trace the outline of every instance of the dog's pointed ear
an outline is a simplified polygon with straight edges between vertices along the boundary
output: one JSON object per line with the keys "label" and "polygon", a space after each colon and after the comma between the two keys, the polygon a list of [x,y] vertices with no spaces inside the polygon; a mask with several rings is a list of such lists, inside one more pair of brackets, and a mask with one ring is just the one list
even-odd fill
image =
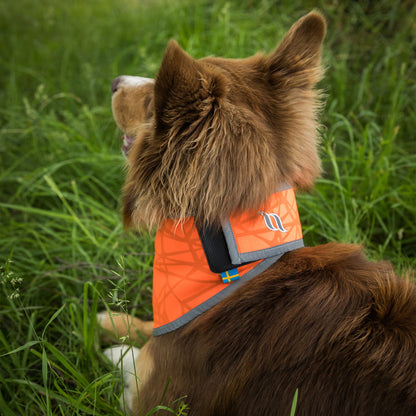
{"label": "dog's pointed ear", "polygon": [[213,66],[212,68],[194,59],[179,47],[178,43],[174,40],[170,40],[164,55],[155,83],[155,101],[156,127],[159,131],[164,129],[167,126],[172,126],[172,122],[179,121],[182,123],[191,123],[205,114],[210,110],[213,104],[225,94],[226,85],[221,74]]}
{"label": "dog's pointed ear", "polygon": [[326,32],[326,25],[325,20],[322,15],[317,12],[311,12],[298,20],[291,28],[280,43],[275,51],[270,57],[270,79],[272,83],[282,83],[307,88],[312,86],[321,79],[323,71],[321,65],[321,48]]}

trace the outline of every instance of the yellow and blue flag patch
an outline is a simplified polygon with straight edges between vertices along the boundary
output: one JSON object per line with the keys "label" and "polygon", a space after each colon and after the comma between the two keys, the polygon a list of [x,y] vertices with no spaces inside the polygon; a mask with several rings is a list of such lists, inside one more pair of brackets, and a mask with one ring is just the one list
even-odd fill
{"label": "yellow and blue flag patch", "polygon": [[238,268],[236,268],[220,273],[223,283],[229,283],[233,281],[238,280],[240,277],[239,273],[237,269]]}

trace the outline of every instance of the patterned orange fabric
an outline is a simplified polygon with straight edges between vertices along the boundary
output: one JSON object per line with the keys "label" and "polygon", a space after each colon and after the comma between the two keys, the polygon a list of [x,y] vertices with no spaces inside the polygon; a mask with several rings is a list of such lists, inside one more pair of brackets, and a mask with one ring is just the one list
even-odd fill
{"label": "patterned orange fabric", "polygon": [[[241,253],[249,252],[255,250],[265,249],[302,238],[302,232],[300,220],[293,188],[283,190],[272,195],[267,202],[254,213],[245,213],[238,215],[232,215],[230,219],[230,223],[234,232],[238,250]],[[284,231],[280,231],[277,217],[273,217],[273,213],[280,218]],[[269,220],[268,224],[273,228],[271,229],[265,226],[265,216]]]}
{"label": "patterned orange fabric", "polygon": [[[156,234],[153,285],[153,298],[154,328],[160,327],[176,320],[191,310],[209,299],[234,282],[224,283],[219,274],[211,272],[196,228],[192,216],[182,223],[167,218]],[[259,250],[263,250],[303,238],[293,188],[272,195],[268,201],[256,212],[232,215],[229,221],[239,253],[255,252]],[[241,277],[261,261],[260,257],[258,261],[238,267],[238,272]]]}

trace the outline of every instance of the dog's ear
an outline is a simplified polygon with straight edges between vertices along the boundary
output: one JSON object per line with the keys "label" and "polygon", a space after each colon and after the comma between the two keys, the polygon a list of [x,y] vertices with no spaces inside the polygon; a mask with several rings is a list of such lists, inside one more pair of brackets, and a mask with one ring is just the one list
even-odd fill
{"label": "dog's ear", "polygon": [[165,129],[179,122],[184,125],[188,125],[208,114],[213,106],[225,93],[226,85],[221,74],[215,68],[202,65],[181,49],[176,41],[172,40],[168,43],[156,80],[154,92],[155,96],[156,128],[159,133],[163,133]]}
{"label": "dog's ear", "polygon": [[316,12],[311,12],[300,19],[294,24],[280,43],[275,51],[270,57],[270,80],[272,84],[284,84],[291,87],[295,86],[299,88],[310,88],[321,79],[322,75],[321,60],[321,48],[326,32],[326,24],[322,15]]}

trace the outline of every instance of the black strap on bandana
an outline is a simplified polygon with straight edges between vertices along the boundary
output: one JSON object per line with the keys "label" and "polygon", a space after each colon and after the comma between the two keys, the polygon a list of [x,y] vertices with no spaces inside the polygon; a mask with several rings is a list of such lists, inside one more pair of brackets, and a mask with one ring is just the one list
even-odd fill
{"label": "black strap on bandana", "polygon": [[232,263],[229,253],[229,251],[222,227],[218,229],[211,227],[205,227],[203,228],[197,228],[198,232],[210,270],[214,273],[222,273],[240,266],[251,263],[253,261],[249,261],[238,265]]}
{"label": "black strap on bandana", "polygon": [[[240,218],[228,219],[222,222],[220,227],[205,226],[201,228],[197,227],[198,232],[209,267],[212,272],[221,274],[224,282],[228,283],[230,277],[238,276],[238,267],[258,261],[270,258],[277,258],[287,252],[304,246],[294,192],[292,188],[285,184],[277,192],[270,197],[267,209],[271,212],[257,212],[257,219]],[[240,245],[239,243],[252,233],[263,233],[265,232],[283,236],[287,234],[288,238],[272,238],[268,235],[271,245],[260,244],[260,247],[252,246],[250,241]],[[240,224],[250,234],[241,236]],[[279,214],[282,209],[284,224]],[[253,225],[246,221],[255,221]],[[251,230],[252,226],[256,229]],[[232,276],[227,272],[231,272]]]}

